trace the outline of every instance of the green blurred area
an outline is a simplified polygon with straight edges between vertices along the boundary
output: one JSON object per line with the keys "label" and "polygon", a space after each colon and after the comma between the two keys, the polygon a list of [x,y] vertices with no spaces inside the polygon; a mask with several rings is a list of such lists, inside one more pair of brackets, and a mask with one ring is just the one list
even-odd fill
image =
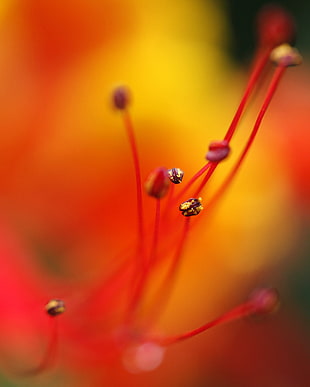
{"label": "green blurred area", "polygon": [[258,11],[265,5],[272,3],[282,6],[290,12],[294,17],[296,21],[297,29],[296,44],[300,51],[302,51],[305,56],[310,54],[310,28],[309,24],[310,6],[310,2],[301,0],[285,0],[273,2],[264,0],[227,0],[223,2],[228,14],[228,19],[232,35],[230,45],[230,50],[233,57],[236,61],[244,61],[248,59],[253,51],[253,49],[255,38],[255,32],[253,26]]}

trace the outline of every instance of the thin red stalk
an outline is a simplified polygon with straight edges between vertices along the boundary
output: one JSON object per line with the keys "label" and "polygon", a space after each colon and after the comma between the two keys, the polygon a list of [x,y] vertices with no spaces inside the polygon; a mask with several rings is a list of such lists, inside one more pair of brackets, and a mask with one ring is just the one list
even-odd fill
{"label": "thin red stalk", "polygon": [[123,114],[124,126],[125,126],[130,144],[133,160],[135,173],[136,183],[137,212],[138,222],[138,247],[139,257],[143,265],[145,264],[144,259],[144,223],[144,216],[142,194],[142,182],[139,156],[135,138],[134,129],[131,118],[129,113],[126,109]]}
{"label": "thin red stalk", "polygon": [[265,114],[272,99],[280,81],[285,71],[286,67],[278,66],[275,71],[273,76],[269,87],[267,91],[265,99],[261,108],[258,115],[251,133],[244,149],[242,153],[236,163],[234,167],[224,182],[207,205],[210,207],[215,204],[224,193],[229,186],[232,181],[240,168],[249,150],[255,138]]}
{"label": "thin red stalk", "polygon": [[266,64],[269,59],[270,51],[271,53],[271,48],[266,49],[262,49],[265,51],[257,53],[257,58],[254,62],[255,64],[250,76],[249,80],[247,85],[240,103],[230,125],[225,135],[224,140],[230,141],[234,134],[246,104],[252,91],[254,88]]}
{"label": "thin red stalk", "polygon": [[184,225],[181,234],[173,259],[172,263],[165,282],[169,283],[169,285],[172,281],[174,276],[175,276],[176,272],[179,267],[182,256],[187,239],[189,234],[190,226],[190,217],[186,217],[184,220]]}
{"label": "thin red stalk", "polygon": [[49,341],[47,347],[47,348],[43,357],[39,364],[34,368],[24,371],[20,372],[20,375],[27,376],[33,376],[38,374],[50,367],[55,360],[58,347],[58,330],[57,317],[50,317],[49,316],[51,328],[50,326],[51,331]]}
{"label": "thin red stalk", "polygon": [[209,162],[201,168],[187,183],[176,197],[175,200],[176,201],[180,199],[195,182],[198,178],[204,174],[212,165],[212,164],[213,163]]}
{"label": "thin red stalk", "polygon": [[[106,309],[111,308],[111,303],[115,303],[116,297],[122,295],[119,291],[124,285],[127,279],[131,278],[131,276],[133,269],[133,265],[130,260],[123,263],[107,278],[101,283],[92,289],[83,299],[78,302],[77,308],[84,308],[85,313],[91,313],[92,315],[99,314],[101,315]],[[79,299],[81,298],[79,295]]]}
{"label": "thin red stalk", "polygon": [[155,263],[157,255],[159,234],[160,225],[161,205],[161,199],[156,199],[155,217],[154,221],[153,238],[152,245],[148,262],[146,264],[145,269],[142,274],[139,278],[131,301],[129,307],[128,311],[127,322],[131,320],[137,309],[139,304],[142,299],[143,293],[149,279],[150,270],[151,266]]}
{"label": "thin red stalk", "polygon": [[160,316],[160,313],[164,307],[164,304],[168,301],[171,291],[173,287],[177,272],[180,266],[181,260],[189,233],[190,229],[190,217],[186,217],[184,221],[184,225],[174,254],[169,268],[162,285],[159,291],[153,304],[153,311],[150,315],[149,322],[154,323],[156,317]]}
{"label": "thin red stalk", "polygon": [[[269,58],[271,48],[265,48],[260,50],[256,56],[257,58],[254,62],[255,64],[252,71],[240,103],[234,116],[223,140],[230,142],[235,132],[247,102],[253,90],[256,85],[258,80],[261,75],[264,68]],[[200,193],[212,175],[218,163],[211,163],[209,162],[194,175],[187,184],[177,197],[176,200],[181,198],[184,194],[201,175],[208,171],[207,174],[193,196],[195,197],[199,196]]]}
{"label": "thin red stalk", "polygon": [[166,201],[164,213],[165,214],[170,210],[172,206],[174,201],[173,200],[175,189],[175,184],[171,183],[170,186],[167,199]]}
{"label": "thin red stalk", "polygon": [[153,238],[151,250],[150,254],[149,265],[153,264],[157,257],[158,245],[160,228],[161,208],[161,199],[156,199],[155,219],[154,223]]}
{"label": "thin red stalk", "polygon": [[219,163],[215,162],[213,162],[210,167],[208,171],[203,180],[195,192],[193,196],[196,197],[198,197],[200,194],[202,190],[209,180],[214,172]]}
{"label": "thin red stalk", "polygon": [[167,346],[193,337],[215,326],[229,322],[234,320],[239,319],[248,315],[253,311],[253,304],[249,302],[243,304],[238,306],[226,313],[212,321],[205,324],[193,330],[178,335],[156,339],[154,340],[163,346]]}

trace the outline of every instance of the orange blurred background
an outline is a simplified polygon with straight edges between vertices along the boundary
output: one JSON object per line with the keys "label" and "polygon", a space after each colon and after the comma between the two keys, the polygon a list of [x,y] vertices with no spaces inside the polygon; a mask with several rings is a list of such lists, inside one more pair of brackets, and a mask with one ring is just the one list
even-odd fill
{"label": "orange blurred background", "polygon": [[[278,287],[284,304],[277,315],[262,323],[242,321],[216,329],[168,349],[162,365],[151,373],[132,375],[125,371],[121,362],[98,356],[92,364],[83,345],[60,326],[60,351],[54,368],[32,379],[16,376],[13,370],[36,363],[45,347],[48,328],[41,307],[47,299],[55,297],[73,297],[76,308],[85,291],[109,275],[120,263],[113,258],[119,249],[125,249],[135,236],[136,209],[133,173],[128,143],[120,117],[111,105],[111,91],[119,84],[129,85],[133,95],[131,110],[142,164],[142,178],[157,166],[182,167],[187,179],[205,163],[204,158],[209,142],[223,136],[238,104],[248,72],[229,57],[228,50],[232,40],[225,8],[221,2],[191,0],[146,1],[140,0],[2,0],[0,7],[0,114],[2,125],[0,136],[0,251],[1,315],[0,344],[3,386],[121,386],[304,387],[310,384],[309,355],[309,290],[305,277],[308,272],[309,188],[308,122],[309,108],[309,69],[307,60],[300,69],[289,69],[267,114],[253,150],[214,217],[206,222],[191,237],[172,297],[155,328],[166,333],[181,332],[198,326],[243,301],[254,287],[267,284]],[[261,101],[257,98],[252,103],[233,142],[231,162],[236,159],[255,119]],[[211,182],[210,192],[223,180],[231,164],[225,163]],[[65,327],[77,318],[75,309],[68,306],[68,316],[63,316]],[[146,198],[146,212],[152,214],[153,203]]]}

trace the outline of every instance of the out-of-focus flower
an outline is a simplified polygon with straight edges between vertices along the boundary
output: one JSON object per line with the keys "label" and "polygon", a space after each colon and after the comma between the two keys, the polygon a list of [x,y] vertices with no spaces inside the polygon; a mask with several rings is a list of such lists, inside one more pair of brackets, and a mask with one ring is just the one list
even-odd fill
{"label": "out-of-focus flower", "polygon": [[[0,164],[1,232],[1,347],[4,369],[22,382],[40,371],[49,371],[52,362],[58,361],[54,376],[39,374],[38,385],[59,385],[59,377],[66,386],[142,384],[158,386],[164,378],[166,385],[178,385],[193,372],[197,363],[172,348],[164,363],[165,344],[187,338],[173,334],[194,328],[232,308],[257,281],[256,276],[286,254],[294,242],[293,227],[284,178],[275,178],[281,167],[273,162],[272,148],[267,137],[261,138],[229,195],[221,198],[221,205],[214,214],[212,204],[217,202],[217,189],[238,159],[255,120],[256,108],[238,134],[234,134],[236,120],[222,141],[240,94],[242,82],[233,80],[232,71],[219,45],[225,33],[221,11],[211,2],[169,0],[153,2],[139,0],[43,1],[3,2],[1,10],[0,88],[1,140]],[[268,291],[223,315],[222,322],[255,312],[270,311],[276,303],[274,293]],[[264,34],[256,62],[257,76],[276,42]],[[191,178],[199,169],[205,182],[213,176],[207,192],[198,180],[190,186]],[[185,171],[183,183],[172,188],[169,177],[179,178],[179,168]],[[162,364],[151,376],[129,376],[127,372],[150,371]],[[290,20],[285,18],[279,35],[291,32]],[[115,87],[124,82],[134,91],[127,100],[126,89]],[[146,178],[148,197],[141,189]],[[204,356],[206,362],[214,356],[211,351]],[[50,316],[44,315],[44,306],[49,299],[47,310]],[[216,167],[229,153],[229,160]],[[208,143],[215,138],[206,157]],[[118,93],[112,104],[112,90]],[[257,81],[254,76],[250,83],[253,87]],[[177,169],[170,172],[161,166]],[[210,348],[217,348],[211,339]]]}

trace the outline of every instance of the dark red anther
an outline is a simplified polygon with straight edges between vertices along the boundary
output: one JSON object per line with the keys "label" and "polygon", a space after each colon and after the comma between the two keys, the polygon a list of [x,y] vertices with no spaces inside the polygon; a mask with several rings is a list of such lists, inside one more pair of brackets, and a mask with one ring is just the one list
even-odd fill
{"label": "dark red anther", "polygon": [[206,159],[209,161],[214,162],[219,162],[223,160],[229,155],[230,151],[230,149],[228,141],[224,140],[220,141],[216,141],[212,142],[209,146],[209,150],[206,155]]}
{"label": "dark red anther", "polygon": [[256,290],[250,295],[249,300],[253,314],[258,315],[263,315],[272,313],[276,311],[279,306],[279,294],[277,290],[273,288],[261,288]]}
{"label": "dark red anther", "polygon": [[149,195],[158,199],[159,199],[165,196],[168,190],[170,185],[170,181],[168,175],[167,169],[163,168],[164,167],[159,167],[152,171],[149,175],[145,183],[145,189],[148,195]]}
{"label": "dark red anther", "polygon": [[114,91],[112,96],[113,100],[113,103],[116,109],[122,110],[126,109],[130,101],[130,95],[129,91],[126,87],[122,86],[118,86]]}
{"label": "dark red anther", "polygon": [[293,17],[285,10],[282,7],[274,5],[268,5],[262,9],[258,16],[257,21],[257,26],[259,42],[261,45],[274,47],[280,44],[285,43],[292,43],[295,38],[295,25]]}
{"label": "dark red anther", "polygon": [[203,199],[199,198],[191,198],[180,204],[179,209],[181,211],[182,215],[186,217],[198,215],[203,209],[203,207],[201,201]]}
{"label": "dark red anther", "polygon": [[168,172],[168,176],[170,180],[173,184],[180,184],[182,181],[184,176],[184,172],[179,168],[172,168],[167,171]]}

